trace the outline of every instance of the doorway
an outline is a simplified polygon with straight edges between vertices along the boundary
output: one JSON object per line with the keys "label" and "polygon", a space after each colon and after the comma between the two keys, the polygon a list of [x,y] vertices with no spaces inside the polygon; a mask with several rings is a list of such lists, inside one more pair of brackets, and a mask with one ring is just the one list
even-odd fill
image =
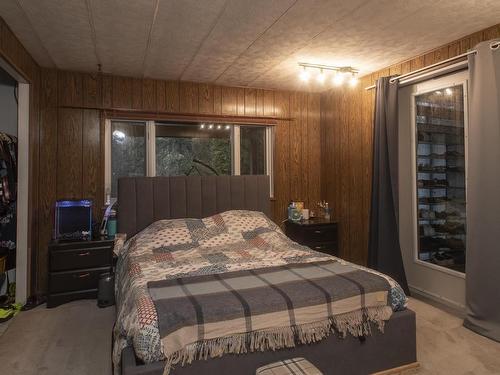
{"label": "doorway", "polygon": [[[15,288],[15,302],[22,304],[26,302],[28,291],[29,270],[28,225],[28,215],[29,159],[29,101],[30,85],[24,78],[6,62],[0,58],[0,69],[6,80],[5,96],[0,95],[0,99],[6,107],[2,109],[3,119],[6,119],[5,113],[9,113],[9,121],[2,122],[0,132],[12,135],[11,139],[15,138],[17,145],[17,155],[14,156],[17,170],[17,178],[11,179],[9,186],[9,200],[4,196],[4,203],[9,205],[9,217],[15,220],[14,227],[9,229],[9,239],[5,238],[3,244],[10,248],[9,255],[6,259],[6,266],[9,270],[8,274],[8,284]],[[3,288],[8,288],[7,283]]]}
{"label": "doorway", "polygon": [[467,252],[466,245],[466,222],[467,130],[468,126],[467,95],[468,71],[464,71],[439,78],[426,81],[401,88],[399,92],[399,131],[400,240],[407,279],[411,291],[439,301],[462,311],[465,306],[465,260]]}
{"label": "doorway", "polygon": [[17,162],[18,116],[17,93],[17,81],[4,70],[0,68],[0,191],[0,304],[3,305],[11,301],[14,293],[16,272],[17,205]]}

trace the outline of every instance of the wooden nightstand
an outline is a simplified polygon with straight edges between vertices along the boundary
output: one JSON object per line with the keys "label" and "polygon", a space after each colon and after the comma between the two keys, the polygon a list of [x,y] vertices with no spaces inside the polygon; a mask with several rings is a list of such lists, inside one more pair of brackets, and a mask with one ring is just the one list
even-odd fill
{"label": "wooden nightstand", "polygon": [[285,221],[285,234],[294,241],[302,245],[307,246],[314,250],[337,256],[338,254],[338,236],[337,223],[321,218],[312,218],[312,219],[295,222],[289,220]]}
{"label": "wooden nightstand", "polygon": [[96,298],[99,278],[101,274],[107,273],[112,270],[114,240],[95,240],[93,241],[80,241],[62,242],[54,241],[49,244],[49,278],[47,302],[47,308],[55,307],[67,302],[79,299],[92,298]]}

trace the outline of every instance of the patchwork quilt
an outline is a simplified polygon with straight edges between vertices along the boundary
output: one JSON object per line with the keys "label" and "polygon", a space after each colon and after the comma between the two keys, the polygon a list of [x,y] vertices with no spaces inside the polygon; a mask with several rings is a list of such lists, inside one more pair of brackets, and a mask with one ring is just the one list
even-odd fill
{"label": "patchwork quilt", "polygon": [[[171,364],[189,362],[196,358],[217,356],[229,351],[222,348],[237,347],[232,353],[294,346],[297,336],[300,342],[313,342],[310,332],[303,331],[302,341],[297,333],[301,325],[290,319],[289,306],[283,307],[282,283],[292,277],[304,292],[303,296],[290,290],[295,305],[306,309],[306,303],[318,305],[315,330],[318,340],[333,331],[365,334],[368,328],[367,321],[376,321],[381,327],[393,311],[403,309],[406,303],[406,297],[400,287],[389,277],[299,245],[288,239],[275,224],[262,213],[249,211],[229,211],[204,219],[187,219],[161,220],[151,225],[118,248],[119,256],[117,267],[117,320],[114,330],[113,358],[115,371],[119,372],[120,353],[125,346],[133,345],[137,356],[146,363],[166,360],[166,374]],[[245,328],[230,329],[221,323],[211,336],[200,335],[200,310],[193,309],[193,292],[200,299],[206,293],[222,292],[220,285],[231,285],[237,289],[222,294],[233,303],[233,313],[254,298],[263,300],[256,295],[248,296],[249,290],[245,285],[257,285],[262,278],[274,280],[273,286],[267,285],[262,290],[252,289],[252,293],[264,293],[270,289],[281,295],[281,303],[260,304],[253,300],[251,309],[265,313],[286,312],[281,338],[270,345],[269,338],[255,341],[255,347],[248,345],[248,336],[240,336],[240,344],[235,346],[234,333],[262,332],[272,327],[260,327],[258,313],[246,314],[240,322]],[[169,306],[186,307],[179,321],[169,320]],[[220,322],[216,317],[218,303],[209,308],[204,306],[205,318]],[[186,340],[174,335],[182,325],[191,329],[191,337]],[[339,284],[331,283],[327,294],[313,285],[335,278]],[[232,345],[213,345],[217,337],[232,337]],[[305,295],[315,295],[319,300],[303,301]],[[340,274],[349,274],[356,280],[347,282]],[[341,308],[334,303],[354,298],[347,306],[340,302]],[[358,291],[348,298],[345,290]],[[182,287],[185,282],[199,287]],[[249,300],[242,304],[242,295],[246,295]],[[243,285],[234,281],[245,277]],[[316,279],[314,275],[322,275],[324,280]],[[305,277],[299,282],[296,273]],[[216,289],[206,289],[210,285]],[[205,281],[217,281],[211,284]]]}

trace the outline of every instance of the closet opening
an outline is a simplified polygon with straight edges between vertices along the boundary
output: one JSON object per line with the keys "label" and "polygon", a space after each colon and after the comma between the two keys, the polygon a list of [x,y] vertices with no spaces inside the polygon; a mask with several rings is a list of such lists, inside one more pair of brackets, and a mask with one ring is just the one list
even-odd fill
{"label": "closet opening", "polygon": [[0,60],[0,307],[11,306],[14,302],[23,305],[27,300],[30,263],[28,244],[28,211],[29,129],[29,85],[26,80],[5,61]]}

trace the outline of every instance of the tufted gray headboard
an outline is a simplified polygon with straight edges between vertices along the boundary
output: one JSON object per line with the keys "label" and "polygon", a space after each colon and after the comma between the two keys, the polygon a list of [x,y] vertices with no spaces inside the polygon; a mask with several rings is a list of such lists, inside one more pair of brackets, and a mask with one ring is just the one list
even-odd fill
{"label": "tufted gray headboard", "polygon": [[251,176],[186,176],[164,177],[128,177],[120,178],[118,182],[118,232],[127,234],[128,239],[155,221],[163,219],[188,218],[201,218],[232,209],[244,209],[264,212],[268,216],[270,215],[269,176],[261,175]]}

